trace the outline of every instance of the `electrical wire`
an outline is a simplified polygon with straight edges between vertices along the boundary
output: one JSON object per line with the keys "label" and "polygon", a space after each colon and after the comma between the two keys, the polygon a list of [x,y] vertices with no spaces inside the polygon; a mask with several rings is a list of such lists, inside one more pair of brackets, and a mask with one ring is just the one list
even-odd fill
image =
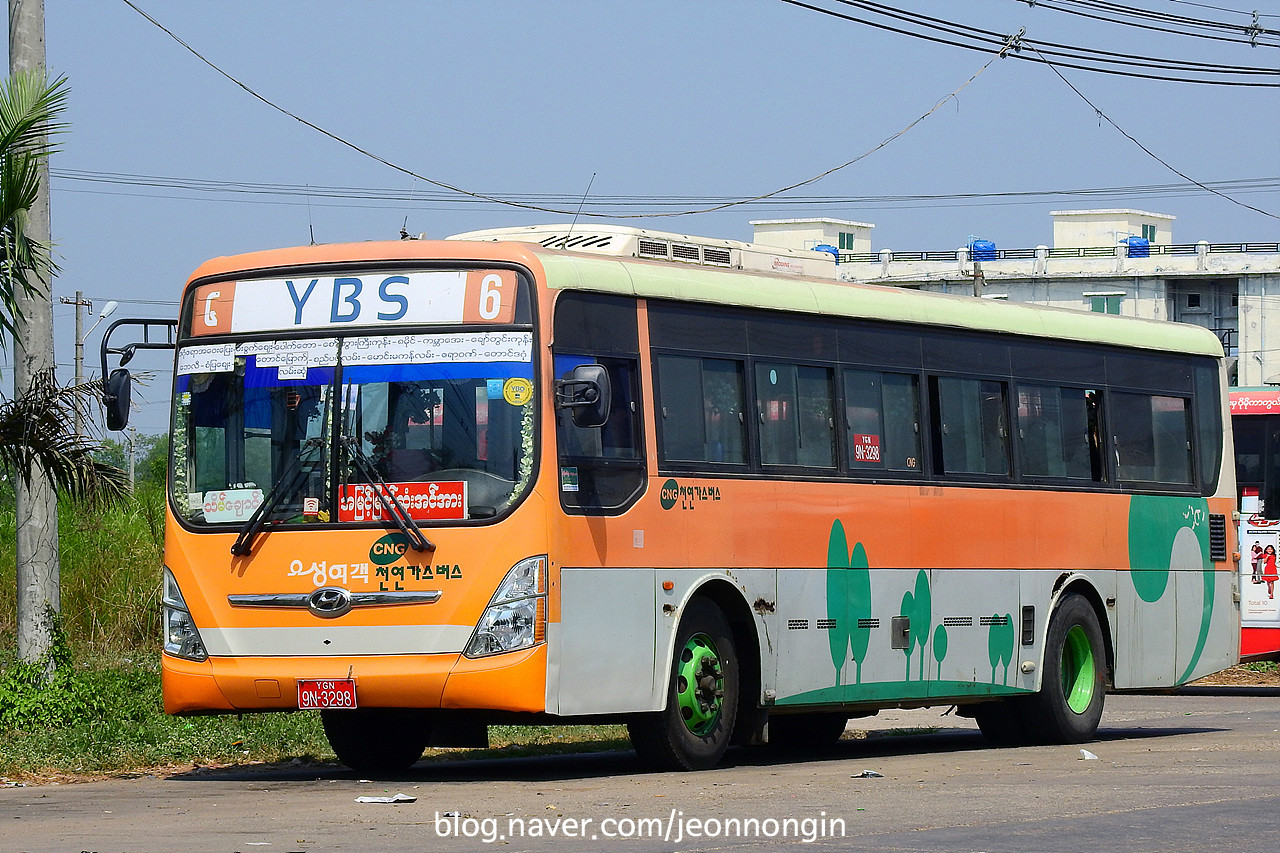
{"label": "electrical wire", "polygon": [[[450,202],[470,204],[475,200],[433,190],[419,190],[215,180],[70,169],[51,169],[51,178],[58,183],[67,182],[176,189],[203,194],[249,195],[255,197],[250,203],[272,203],[256,199],[262,196],[280,196],[314,199],[384,201],[390,204],[439,203]],[[785,199],[770,199],[770,205],[785,204],[789,206],[875,206],[953,201],[1030,203],[1071,198],[1180,196],[1203,189],[1199,183],[1176,183],[1069,188],[1064,189],[877,195],[790,195]],[[743,200],[740,196],[653,195],[605,195],[589,198],[585,206],[649,208],[653,207],[703,205]],[[1280,176],[1203,182],[1208,186],[1225,192],[1254,193],[1280,191]],[[558,193],[495,193],[501,197],[535,201],[569,203],[575,196]]]}
{"label": "electrical wire", "polygon": [[1160,157],[1107,115],[1065,77],[1055,65],[1046,60],[1045,64],[1079,97],[1102,119],[1106,121],[1116,130],[1132,142],[1150,157],[1178,176],[1206,191],[1237,205],[1273,219],[1280,219],[1279,215],[1243,202],[1192,178]]}
{"label": "electrical wire", "polygon": [[[364,156],[401,173],[448,191],[496,204],[562,215],[573,215],[573,210],[553,208],[472,191],[422,175],[374,153],[278,105],[219,67],[141,9],[131,0],[121,0],[128,6],[183,47],[200,61],[262,103]],[[608,216],[621,219],[660,218],[709,213],[780,196],[792,190],[814,183],[871,155],[902,136],[954,98],[988,68],[997,59],[1007,55],[1017,38],[1012,36],[1005,39],[987,62],[955,90],[940,100],[928,111],[902,129],[863,154],[809,178],[760,195],[697,209],[641,214],[598,213],[588,212],[587,216]]]}
{"label": "electrical wire", "polygon": [[[1176,76],[1197,73],[1224,76],[1263,76],[1280,77],[1280,69],[1253,66],[1247,67],[1138,56],[1031,40],[1021,36],[1011,37],[943,20],[857,0],[827,0],[952,36],[947,38],[871,20],[799,0],[779,0],[781,2],[821,14],[926,41],[979,52],[987,51],[1002,38],[1015,38],[1012,50],[1006,53],[1008,57],[1024,61],[1049,63],[1048,55],[1062,58],[1053,60],[1060,67],[1138,79],[1250,88],[1280,88],[1280,82]],[[1130,66],[1169,72],[1161,74],[1147,73],[1131,70]],[[1034,56],[1021,51],[1032,47],[1037,48]]]}
{"label": "electrical wire", "polygon": [[[1258,36],[1280,37],[1280,31],[1253,25],[1238,25],[1183,16],[1177,16],[1100,0],[1015,0],[1034,8],[1043,8],[1085,18],[1118,25],[1203,39],[1262,47],[1280,48],[1280,43],[1258,42]],[[1216,34],[1193,32],[1194,28],[1238,33],[1243,37],[1235,38]],[[1096,12],[1110,12],[1120,17],[1113,17]],[[1154,26],[1151,21],[1165,24],[1165,26]],[[1075,10],[1069,6],[1083,7]]]}

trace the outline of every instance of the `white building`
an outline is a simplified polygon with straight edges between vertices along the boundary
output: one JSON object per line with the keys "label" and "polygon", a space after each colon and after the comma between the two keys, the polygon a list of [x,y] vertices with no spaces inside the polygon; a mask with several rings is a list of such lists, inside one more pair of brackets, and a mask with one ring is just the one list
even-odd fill
{"label": "white building", "polygon": [[[1237,357],[1233,382],[1240,385],[1280,384],[1280,243],[1174,243],[1171,216],[1134,210],[1053,211],[1054,246],[986,250],[977,262],[968,246],[948,251],[895,251],[841,252],[837,275],[844,280],[965,294],[1197,324],[1215,331],[1229,356]],[[757,244],[781,238],[757,231]]]}

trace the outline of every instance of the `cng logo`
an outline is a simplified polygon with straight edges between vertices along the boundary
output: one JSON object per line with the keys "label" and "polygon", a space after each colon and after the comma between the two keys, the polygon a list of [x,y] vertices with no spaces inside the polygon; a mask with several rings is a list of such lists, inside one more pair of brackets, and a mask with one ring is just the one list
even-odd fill
{"label": "cng logo", "polygon": [[660,501],[661,505],[664,510],[669,510],[673,508],[679,499],[680,495],[680,489],[679,485],[675,479],[668,479],[661,488],[660,493]]}
{"label": "cng logo", "polygon": [[678,503],[681,510],[694,510],[696,505],[703,502],[717,502],[721,500],[720,487],[700,484],[680,484],[676,479],[669,479],[662,486],[659,493],[661,506],[665,510],[674,509]]}
{"label": "cng logo", "polygon": [[395,562],[404,556],[410,547],[409,538],[402,533],[397,532],[384,536],[373,543],[369,553],[369,560],[376,565],[388,565]]}

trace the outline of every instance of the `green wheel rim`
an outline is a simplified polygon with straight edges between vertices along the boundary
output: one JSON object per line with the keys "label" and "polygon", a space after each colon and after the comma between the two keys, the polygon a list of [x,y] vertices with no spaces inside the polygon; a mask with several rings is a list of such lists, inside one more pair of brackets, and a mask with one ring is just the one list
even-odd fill
{"label": "green wheel rim", "polygon": [[1068,630],[1063,647],[1061,667],[1064,693],[1068,707],[1076,714],[1083,714],[1092,703],[1095,691],[1096,662],[1088,636],[1083,627],[1077,625]]}
{"label": "green wheel rim", "polygon": [[724,690],[723,672],[714,642],[707,635],[699,633],[691,637],[680,652],[676,674],[676,687],[681,717],[688,730],[698,736],[704,736],[714,728],[719,718],[723,702]]}

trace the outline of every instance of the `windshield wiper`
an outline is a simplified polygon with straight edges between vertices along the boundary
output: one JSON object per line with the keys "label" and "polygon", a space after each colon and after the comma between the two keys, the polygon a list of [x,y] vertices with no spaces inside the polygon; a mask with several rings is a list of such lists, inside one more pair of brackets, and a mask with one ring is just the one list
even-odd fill
{"label": "windshield wiper", "polygon": [[390,489],[388,485],[378,473],[371,460],[363,451],[358,438],[352,436],[345,439],[358,470],[375,486],[373,490],[389,516],[410,542],[415,551],[434,551],[436,546],[428,540],[406,508]]}
{"label": "windshield wiper", "polygon": [[304,442],[302,449],[289,463],[272,489],[243,526],[237,539],[230,548],[232,555],[245,556],[251,553],[254,539],[265,523],[267,516],[286,499],[294,495],[304,480],[311,475],[316,465],[323,457],[323,439],[313,438]]}

